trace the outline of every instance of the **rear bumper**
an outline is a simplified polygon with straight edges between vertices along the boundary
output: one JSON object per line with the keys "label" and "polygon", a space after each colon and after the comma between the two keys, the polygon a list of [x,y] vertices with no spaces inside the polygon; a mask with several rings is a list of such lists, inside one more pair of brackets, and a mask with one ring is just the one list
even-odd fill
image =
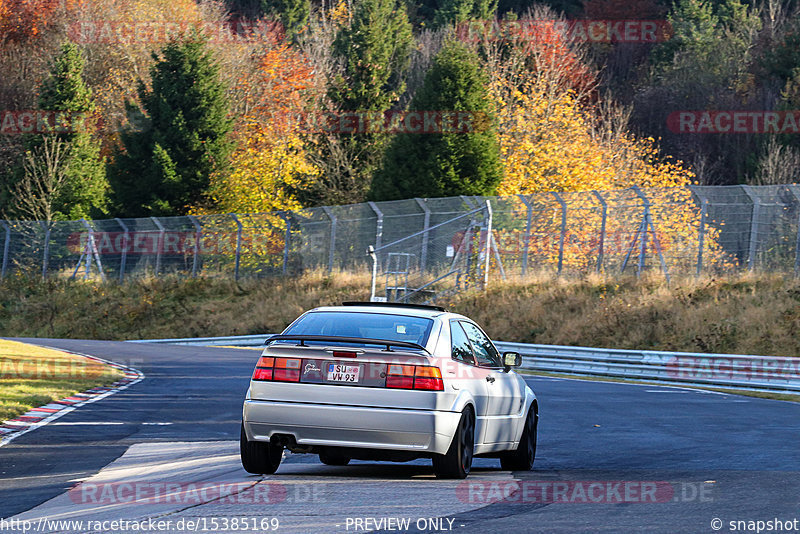
{"label": "rear bumper", "polygon": [[244,404],[243,419],[248,440],[267,441],[275,434],[293,435],[299,445],[335,446],[445,454],[447,452],[462,414],[455,412],[385,408],[252,400],[246,400]]}

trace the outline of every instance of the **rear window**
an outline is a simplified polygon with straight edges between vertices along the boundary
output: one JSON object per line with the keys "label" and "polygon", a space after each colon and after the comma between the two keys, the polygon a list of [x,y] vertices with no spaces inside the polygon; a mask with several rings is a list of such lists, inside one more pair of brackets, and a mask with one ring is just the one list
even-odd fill
{"label": "rear window", "polygon": [[301,317],[286,330],[283,334],[308,335],[321,335],[343,337],[353,337],[416,343],[423,346],[427,343],[433,324],[432,319],[400,315],[372,313],[340,312],[311,312]]}

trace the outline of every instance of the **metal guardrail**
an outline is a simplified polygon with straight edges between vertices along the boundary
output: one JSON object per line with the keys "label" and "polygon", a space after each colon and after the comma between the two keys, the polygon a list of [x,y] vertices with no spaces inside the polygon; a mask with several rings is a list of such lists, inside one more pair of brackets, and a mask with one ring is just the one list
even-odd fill
{"label": "metal guardrail", "polygon": [[[519,352],[524,357],[521,369],[569,375],[608,377],[631,380],[657,381],[662,383],[792,393],[800,394],[800,358],[742,355],[712,354],[608,349],[501,342],[494,342],[499,350]],[[196,338],[185,338],[130,341],[138,343],[164,343],[194,346],[218,346],[257,347],[264,344],[269,334],[260,335]]]}

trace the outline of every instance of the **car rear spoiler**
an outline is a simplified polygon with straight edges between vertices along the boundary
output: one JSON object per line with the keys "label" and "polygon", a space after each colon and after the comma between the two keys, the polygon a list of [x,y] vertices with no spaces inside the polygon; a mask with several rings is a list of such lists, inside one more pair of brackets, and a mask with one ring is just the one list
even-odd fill
{"label": "car rear spoiler", "polygon": [[329,336],[321,335],[286,335],[282,334],[269,337],[265,340],[265,345],[268,345],[275,341],[290,340],[300,341],[300,346],[307,346],[304,341],[325,341],[347,343],[356,343],[378,345],[386,346],[386,351],[393,352],[391,346],[416,349],[429,353],[426,348],[419,344],[411,342],[355,337]]}

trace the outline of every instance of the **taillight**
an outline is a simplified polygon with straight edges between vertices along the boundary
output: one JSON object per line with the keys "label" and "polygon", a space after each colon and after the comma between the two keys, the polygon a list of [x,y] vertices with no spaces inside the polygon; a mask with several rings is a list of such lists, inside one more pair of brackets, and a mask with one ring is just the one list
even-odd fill
{"label": "taillight", "polygon": [[253,380],[271,380],[273,373],[273,369],[256,368],[253,375]]}
{"label": "taillight", "polygon": [[333,351],[332,353],[333,357],[340,358],[356,358],[358,354],[356,353],[358,352],[348,351]]}
{"label": "taillight", "polygon": [[297,382],[300,378],[301,359],[264,357],[263,355],[259,360],[256,368],[253,374],[252,380],[268,380]]}
{"label": "taillight", "polygon": [[440,369],[438,367],[416,366],[414,389],[441,391],[443,390],[443,382]]}
{"label": "taillight", "polygon": [[387,369],[386,386],[388,388],[410,389],[444,391],[440,368],[431,366],[424,366],[402,365],[390,364]]}
{"label": "taillight", "polygon": [[275,366],[273,374],[273,380],[295,382],[299,381],[300,377],[301,359],[279,358],[275,358]]}
{"label": "taillight", "polygon": [[413,389],[414,377],[414,370],[415,366],[411,365],[402,365],[390,364],[387,369],[386,388]]}

